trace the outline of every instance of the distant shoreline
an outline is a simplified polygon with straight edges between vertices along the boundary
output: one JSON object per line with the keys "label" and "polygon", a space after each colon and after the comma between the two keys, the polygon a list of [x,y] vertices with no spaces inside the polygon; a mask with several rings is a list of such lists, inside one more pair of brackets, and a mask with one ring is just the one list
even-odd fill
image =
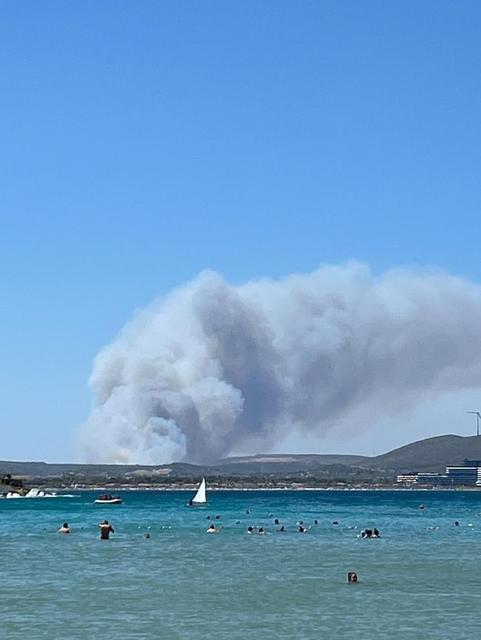
{"label": "distant shoreline", "polygon": [[[288,492],[290,491],[299,492],[385,492],[390,491],[401,492],[429,492],[433,491],[452,492],[468,491],[471,492],[481,491],[481,487],[464,486],[450,487],[443,486],[437,487],[412,487],[412,488],[392,486],[378,487],[357,487],[352,487],[243,487],[208,487],[208,492],[219,492],[223,491],[234,492],[252,492],[256,491],[273,492]],[[64,492],[83,492],[87,491],[94,492],[139,492],[143,491],[154,492],[183,492],[187,493],[195,491],[196,486],[182,487],[165,487],[153,486],[149,487],[145,486],[141,487],[137,486],[102,486],[77,487],[69,487],[61,488],[54,486],[42,486],[42,489],[51,491]]]}

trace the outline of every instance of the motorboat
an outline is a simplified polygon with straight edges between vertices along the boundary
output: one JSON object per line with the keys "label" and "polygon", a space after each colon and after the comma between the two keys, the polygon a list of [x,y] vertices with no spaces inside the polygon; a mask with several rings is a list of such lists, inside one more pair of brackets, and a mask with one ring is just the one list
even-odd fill
{"label": "motorboat", "polygon": [[98,497],[94,502],[97,504],[120,504],[122,503],[122,499],[118,496],[113,496],[109,494],[105,495],[103,495]]}

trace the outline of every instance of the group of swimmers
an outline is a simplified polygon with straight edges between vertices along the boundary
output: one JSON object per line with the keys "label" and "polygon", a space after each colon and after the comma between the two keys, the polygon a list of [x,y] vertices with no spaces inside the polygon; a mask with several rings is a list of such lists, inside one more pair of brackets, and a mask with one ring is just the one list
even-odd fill
{"label": "group of swimmers", "polygon": [[[297,533],[307,533],[315,526],[319,524],[318,519],[314,519],[311,525],[306,525],[302,519],[296,523]],[[382,533],[376,528],[372,529],[364,529],[359,537],[366,538],[380,538]],[[266,527],[250,525],[247,528],[247,534],[251,535],[255,534],[262,535],[266,534]],[[219,533],[223,530],[223,526],[217,526],[214,524],[210,524],[206,532],[210,534]],[[285,525],[281,524],[279,518],[275,518],[273,522],[277,527],[276,531],[282,533],[288,531]],[[220,520],[222,516],[218,515],[207,515],[206,520]],[[334,527],[339,525],[339,521],[335,520],[331,523]],[[241,524],[241,520],[236,520],[237,525]],[[246,515],[250,515],[250,511],[246,510]],[[273,517],[273,513],[269,513],[269,517]]]}
{"label": "group of swimmers", "polygon": [[[110,534],[115,532],[112,526],[107,519],[98,524],[100,531],[100,540],[110,540]],[[347,574],[347,583],[355,583],[359,582],[357,573],[354,571],[349,571]],[[257,534],[261,535],[265,534],[265,529],[262,527],[258,527],[249,526],[246,531],[250,534],[254,534],[257,529]],[[65,534],[70,534],[72,530],[67,522],[64,522],[58,530],[58,533]],[[211,524],[207,530],[208,533],[218,533],[223,529],[213,524]],[[303,532],[308,530],[298,523],[299,531]],[[143,538],[150,539],[150,533],[145,533]],[[278,531],[284,531],[286,530],[282,524],[281,527]],[[277,519],[274,521],[279,525],[279,520]],[[220,519],[220,516],[216,516],[216,519]],[[318,524],[317,519],[313,523]],[[378,535],[379,537],[379,531],[375,529]],[[365,532],[363,530],[363,538]]]}
{"label": "group of swimmers", "polygon": [[[110,540],[110,533],[114,533],[114,529],[107,519],[98,524],[101,540]],[[361,532],[361,538],[379,538],[381,535],[378,528],[366,529]],[[247,528],[247,534],[251,535],[255,534],[262,535],[266,534],[266,530],[263,526],[257,527],[250,524]],[[298,533],[307,533],[312,527],[305,525],[304,521],[301,520],[296,523]],[[215,534],[219,533],[223,530],[223,526],[218,526],[212,523],[207,529],[207,533],[211,534]],[[72,530],[66,521],[57,531],[62,534],[70,534]],[[278,518],[274,518],[274,524],[278,525],[277,532],[287,532],[287,528],[281,524]],[[150,533],[145,533],[143,538],[150,539]],[[312,525],[317,525],[320,523],[315,518]],[[221,516],[216,514],[215,519],[220,520]],[[338,525],[339,521],[334,521],[332,525]],[[210,520],[212,516],[208,515],[206,519]],[[240,520],[236,520],[236,524],[240,524]],[[456,522],[457,526],[460,523]]]}
{"label": "group of swimmers", "polygon": [[[308,533],[313,527],[319,524],[319,522],[316,518],[311,525],[306,525],[302,519],[296,523],[296,528],[298,533]],[[366,538],[379,538],[381,535],[378,529],[374,528],[375,529],[364,529],[359,537]],[[256,534],[260,535],[264,535],[266,531],[265,527],[261,526],[249,525],[246,532],[250,535]],[[282,533],[288,531],[285,525],[281,524],[280,519],[276,518],[272,521],[277,527],[276,531]],[[215,533],[219,533],[223,530],[223,526],[217,526],[211,523],[207,529],[207,533],[211,534]],[[207,514],[206,519],[209,520],[214,519],[219,520],[222,516],[216,515],[215,517]],[[337,520],[332,522],[333,527],[340,524]],[[241,524],[241,520],[236,520],[237,525]],[[246,514],[250,513],[247,509]],[[271,513],[268,517],[272,517]]]}

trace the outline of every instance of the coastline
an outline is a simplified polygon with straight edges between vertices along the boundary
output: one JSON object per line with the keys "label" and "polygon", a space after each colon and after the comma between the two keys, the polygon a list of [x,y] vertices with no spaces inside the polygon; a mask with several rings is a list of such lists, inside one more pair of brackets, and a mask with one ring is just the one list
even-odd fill
{"label": "coastline", "polygon": [[[329,492],[424,492],[429,492],[433,491],[444,492],[474,492],[481,491],[481,487],[462,486],[450,487],[443,486],[421,487],[398,487],[394,486],[374,487],[308,487],[267,487],[263,486],[255,487],[229,487],[217,486],[208,488],[208,492]],[[142,491],[155,492],[181,492],[188,493],[196,490],[196,485],[180,487],[140,486],[105,485],[65,487],[51,486],[46,485],[41,488],[50,491],[56,491],[83,492],[87,491],[98,492],[102,491],[127,492],[138,492]]]}

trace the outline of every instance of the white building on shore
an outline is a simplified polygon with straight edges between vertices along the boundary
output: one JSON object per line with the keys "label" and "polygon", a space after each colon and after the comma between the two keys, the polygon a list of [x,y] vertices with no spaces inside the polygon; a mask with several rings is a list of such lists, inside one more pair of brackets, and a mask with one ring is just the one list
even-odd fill
{"label": "white building on shore", "polygon": [[466,459],[462,465],[456,466],[447,466],[445,474],[424,472],[409,474],[401,474],[397,476],[397,482],[406,486],[424,485],[443,486],[481,486],[481,460],[470,460]]}

